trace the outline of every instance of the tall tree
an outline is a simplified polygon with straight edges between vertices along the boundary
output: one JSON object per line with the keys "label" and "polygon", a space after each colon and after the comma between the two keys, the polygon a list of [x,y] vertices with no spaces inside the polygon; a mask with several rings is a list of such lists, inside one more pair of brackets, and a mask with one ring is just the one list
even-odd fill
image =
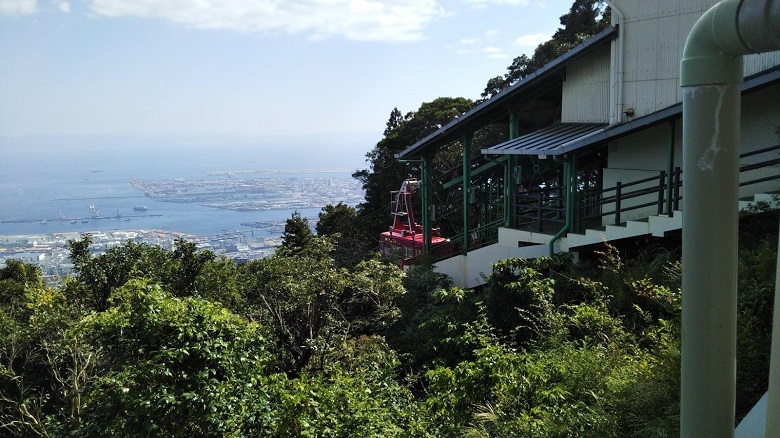
{"label": "tall tree", "polygon": [[319,214],[316,229],[318,237],[327,237],[334,244],[330,255],[339,267],[352,268],[368,256],[372,251],[374,243],[373,239],[367,239],[361,235],[357,210],[341,202],[337,204],[325,206]]}
{"label": "tall tree", "polygon": [[370,167],[354,173],[353,177],[361,181],[366,192],[365,202],[358,206],[358,211],[362,219],[359,224],[362,236],[370,236],[375,247],[380,232],[385,230],[389,223],[390,203],[390,192],[398,189],[405,179],[419,176],[419,169],[412,164],[399,162],[394,156],[473,107],[473,102],[465,98],[456,98],[440,97],[431,102],[423,103],[417,111],[408,113],[400,121],[398,108],[393,110],[388,121],[384,136],[366,156]]}
{"label": "tall tree", "polygon": [[301,217],[300,213],[296,210],[286,222],[281,245],[282,250],[290,254],[295,255],[299,254],[305,250],[310,244],[313,238],[313,234],[309,225],[307,218]]}
{"label": "tall tree", "polygon": [[574,0],[568,13],[560,17],[561,26],[554,34],[551,39],[539,45],[535,50],[533,56],[529,57],[523,54],[515,58],[507,68],[507,72],[502,79],[500,76],[489,80],[481,96],[485,98],[489,98],[527,76],[538,70],[553,60],[607,27],[610,23],[610,12],[604,0]]}

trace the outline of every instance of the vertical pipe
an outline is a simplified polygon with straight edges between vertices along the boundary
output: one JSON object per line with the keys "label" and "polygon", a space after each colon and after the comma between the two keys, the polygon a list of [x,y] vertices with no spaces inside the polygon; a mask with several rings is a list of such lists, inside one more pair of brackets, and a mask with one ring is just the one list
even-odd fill
{"label": "vertical pipe", "polygon": [[666,213],[669,217],[673,217],[673,207],[672,203],[673,193],[673,181],[675,152],[676,132],[676,119],[673,118],[670,122],[670,138],[669,151],[668,164],[667,187]]}
{"label": "vertical pipe", "polygon": [[776,262],[776,273],[772,336],[771,346],[770,361],[769,386],[767,400],[767,406],[765,430],[765,437],[768,438],[780,436],[780,239],[778,239],[778,258]]}
{"label": "vertical pipe", "polygon": [[658,190],[659,188],[658,201],[658,205],[657,214],[660,215],[663,213],[664,203],[664,188],[668,188],[666,174],[665,170],[660,172]]}
{"label": "vertical pipe", "polygon": [[620,221],[620,214],[622,206],[621,207],[622,186],[622,182],[618,181],[615,188],[615,218],[614,225],[619,225]]}
{"label": "vertical pipe", "polygon": [[675,167],[674,179],[673,198],[674,202],[673,203],[673,210],[679,210],[679,204],[681,197],[680,198],[681,176],[681,167]]}
{"label": "vertical pipe", "polygon": [[565,215],[566,220],[564,225],[549,242],[549,252],[551,258],[555,253],[554,245],[563,235],[569,231],[570,226],[568,210],[570,210],[571,205],[570,200],[571,202],[571,162],[568,160],[563,163],[563,175],[564,197],[564,206],[566,206],[567,213]]}
{"label": "vertical pipe", "polygon": [[623,58],[625,35],[625,16],[617,6],[613,0],[607,0],[605,1],[611,10],[612,20],[612,25],[618,25],[618,36],[612,43],[612,61],[613,68],[610,69],[610,81],[612,85],[611,92],[611,98],[610,125],[622,122],[623,80]]}
{"label": "vertical pipe", "polygon": [[[517,162],[517,155],[509,155],[505,163],[504,184],[504,208],[505,226],[509,227],[514,224],[515,212],[514,200],[516,191],[516,182],[514,178],[514,173]],[[519,117],[517,113],[514,109],[509,109],[509,140],[516,139],[519,135]]]}
{"label": "vertical pipe", "polygon": [[463,176],[463,183],[462,187],[463,191],[463,255],[467,254],[469,249],[471,210],[470,198],[471,190],[471,149],[472,133],[466,133],[461,136],[463,166],[462,170]]}
{"label": "vertical pipe", "polygon": [[578,161],[576,155],[572,155],[571,159],[570,180],[570,189],[569,199],[566,210],[569,227],[569,231],[575,232],[575,225],[577,218],[577,206],[579,186],[578,173]]}
{"label": "vertical pipe", "polygon": [[422,202],[422,219],[423,241],[423,255],[426,256],[430,255],[432,243],[432,222],[431,218],[433,205],[432,200],[432,184],[430,158],[424,155],[421,160],[421,178],[420,187]]}
{"label": "vertical pipe", "polygon": [[740,86],[736,83],[684,87],[683,92],[683,172],[686,176],[683,188],[683,276],[681,433],[683,437],[731,437],[734,433],[736,353],[736,314],[739,142],[740,110]]}
{"label": "vertical pipe", "polygon": [[738,218],[738,186],[740,110],[740,86],[743,71],[742,54],[748,53],[738,29],[738,14],[744,0],[724,0],[705,12],[695,24],[687,39],[681,63],[681,85],[683,89],[683,171],[685,178],[683,189],[682,365],[681,376],[681,434],[682,438],[733,437],[735,418],[737,240]]}

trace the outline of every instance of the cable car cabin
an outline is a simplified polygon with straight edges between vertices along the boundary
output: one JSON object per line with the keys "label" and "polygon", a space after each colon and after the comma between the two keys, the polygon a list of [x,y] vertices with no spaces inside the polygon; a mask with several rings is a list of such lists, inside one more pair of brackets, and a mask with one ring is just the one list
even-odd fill
{"label": "cable car cabin", "polygon": [[[419,182],[413,179],[408,179],[403,182],[399,191],[391,192],[391,215],[393,222],[388,231],[384,232],[380,235],[380,250],[383,258],[397,260],[402,267],[411,264],[413,258],[422,255],[425,240],[422,226],[415,222],[411,199],[412,193],[418,188]],[[431,228],[431,243],[433,247],[450,241],[440,236],[438,228]]]}

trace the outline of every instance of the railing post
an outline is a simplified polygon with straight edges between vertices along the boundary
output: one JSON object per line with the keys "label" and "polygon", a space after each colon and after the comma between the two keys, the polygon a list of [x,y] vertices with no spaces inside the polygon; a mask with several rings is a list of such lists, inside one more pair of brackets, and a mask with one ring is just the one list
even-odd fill
{"label": "railing post", "polygon": [[572,200],[572,230],[570,231],[576,232],[580,231],[579,225],[580,217],[580,196],[579,191],[575,189],[572,194],[573,199]]}
{"label": "railing post", "polygon": [[672,218],[674,209],[679,211],[680,192],[681,182],[681,167],[675,167],[674,178],[673,190],[674,194],[673,198],[674,200],[673,205],[673,210],[670,215]]}
{"label": "railing post", "polygon": [[666,186],[666,172],[662,170],[660,172],[658,192],[658,215],[663,214],[664,204],[665,198],[664,193]]}
{"label": "railing post", "polygon": [[621,198],[622,182],[617,182],[615,189],[616,194],[615,195],[615,225],[618,225],[620,222],[621,202]]}
{"label": "railing post", "polygon": [[538,192],[537,207],[537,215],[538,231],[541,232],[542,230],[542,215],[543,197],[543,193],[541,190]]}

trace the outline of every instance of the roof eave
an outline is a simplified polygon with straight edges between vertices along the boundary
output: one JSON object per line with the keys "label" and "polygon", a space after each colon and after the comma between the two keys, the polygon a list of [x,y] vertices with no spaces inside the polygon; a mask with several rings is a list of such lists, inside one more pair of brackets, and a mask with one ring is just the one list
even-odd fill
{"label": "roof eave", "polygon": [[470,125],[477,122],[481,117],[487,117],[492,110],[504,110],[507,106],[502,106],[506,101],[510,101],[518,94],[535,83],[555,73],[569,63],[588,53],[593,49],[617,36],[617,27],[613,26],[605,29],[592,37],[549,63],[512,86],[500,92],[492,98],[481,103],[433,133],[397,154],[395,158],[404,158],[418,154],[428,148],[442,145],[457,138],[459,132],[463,132]]}

